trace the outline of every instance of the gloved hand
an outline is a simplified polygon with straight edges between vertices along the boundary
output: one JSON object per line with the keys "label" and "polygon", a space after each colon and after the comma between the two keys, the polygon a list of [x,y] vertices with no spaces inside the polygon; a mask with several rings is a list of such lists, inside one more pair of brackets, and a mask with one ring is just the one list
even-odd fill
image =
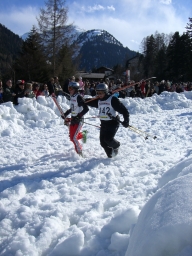
{"label": "gloved hand", "polygon": [[71,118],[65,118],[64,125],[69,126],[70,126],[71,120]]}
{"label": "gloved hand", "polygon": [[109,119],[116,120],[116,116],[115,118],[111,113],[106,114],[111,118]]}
{"label": "gloved hand", "polygon": [[61,115],[61,118],[65,120],[65,115]]}
{"label": "gloved hand", "polygon": [[71,120],[71,123],[72,125],[77,124],[81,121],[81,116],[78,114],[77,116],[73,116]]}
{"label": "gloved hand", "polygon": [[125,119],[122,123],[123,127],[128,128],[129,126],[129,121],[125,121]]}
{"label": "gloved hand", "polygon": [[76,116],[77,120],[81,120],[82,118],[83,117],[79,114]]}
{"label": "gloved hand", "polygon": [[108,117],[109,116],[111,120],[114,120],[118,122],[120,121],[120,119],[118,115],[116,117],[114,116],[110,113],[108,113]]}
{"label": "gloved hand", "polygon": [[81,118],[77,115],[78,116],[73,117],[73,120],[76,121],[80,121]]}

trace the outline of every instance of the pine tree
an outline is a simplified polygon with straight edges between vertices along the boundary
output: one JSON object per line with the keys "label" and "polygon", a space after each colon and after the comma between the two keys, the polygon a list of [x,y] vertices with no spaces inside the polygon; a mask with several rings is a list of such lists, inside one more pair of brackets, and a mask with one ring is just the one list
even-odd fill
{"label": "pine tree", "polygon": [[7,80],[11,78],[12,79],[14,84],[15,84],[15,75],[14,64],[15,60],[18,55],[18,54],[21,49],[23,42],[23,40],[17,35],[12,32],[4,26],[5,25],[0,24],[0,73],[2,80],[6,81]]}
{"label": "pine tree", "polygon": [[181,42],[181,38],[179,34],[179,32],[175,32],[169,45],[167,51],[167,57],[168,67],[167,69],[169,77],[174,81],[178,81],[182,73],[183,57],[183,48]]}
{"label": "pine tree", "polygon": [[73,74],[76,72],[77,68],[77,67],[73,62],[71,57],[73,54],[73,48],[71,48],[65,45],[63,45],[58,54],[57,65],[57,71],[58,75],[60,78],[60,82],[62,83],[67,79]]}
{"label": "pine tree", "polygon": [[145,77],[154,76],[154,66],[156,54],[157,52],[155,39],[153,35],[152,35],[150,36],[149,36],[142,41],[143,47],[143,54],[144,56],[143,61],[144,73]]}
{"label": "pine tree", "polygon": [[154,73],[153,75],[157,77],[159,81],[167,79],[170,79],[166,77],[167,60],[166,57],[167,48],[171,38],[170,35],[167,35],[163,33],[159,34],[161,33],[156,32],[154,36],[155,39],[156,51],[154,62]]}
{"label": "pine tree", "polygon": [[72,29],[72,24],[67,25],[67,16],[68,10],[66,6],[65,8],[65,0],[47,0],[45,3],[46,8],[45,9],[41,8],[40,11],[40,15],[38,19],[37,17],[40,32],[41,36],[42,45],[44,45],[44,49],[47,56],[50,60],[52,68],[52,74],[53,76],[57,75],[58,77],[57,63],[58,65],[59,51],[62,49],[63,45],[68,45],[69,41],[70,33]]}
{"label": "pine tree", "polygon": [[[191,81],[192,79],[192,72],[191,74],[192,66],[192,61],[191,63],[192,55],[192,18],[189,18],[189,24],[188,22],[186,27],[187,31],[187,35],[189,39],[187,39],[187,43],[186,47],[187,52],[188,52],[186,57],[187,59],[186,76],[186,80]],[[188,61],[189,60],[191,61]]]}
{"label": "pine tree", "polygon": [[191,63],[192,57],[192,37],[190,40],[190,37],[188,33],[182,33],[184,34],[180,37],[180,41],[181,59],[180,57],[181,65],[181,73],[180,75],[181,79],[179,80],[184,81],[191,81],[192,77],[191,71],[192,69],[192,61]]}
{"label": "pine tree", "polygon": [[164,43],[159,50],[157,52],[155,60],[154,75],[154,76],[158,78],[159,81],[166,79],[170,79],[166,77],[166,69],[167,65],[166,50],[167,48]]}
{"label": "pine tree", "polygon": [[186,30],[187,28],[187,33],[192,40],[192,18],[189,18],[189,23],[187,23]]}
{"label": "pine tree", "polygon": [[27,81],[31,81],[44,82],[48,81],[49,77],[49,70],[50,68],[44,55],[43,52],[41,44],[39,42],[40,38],[38,33],[35,27],[33,27],[28,37],[24,42],[20,54],[15,63],[15,67],[18,79],[23,79]]}

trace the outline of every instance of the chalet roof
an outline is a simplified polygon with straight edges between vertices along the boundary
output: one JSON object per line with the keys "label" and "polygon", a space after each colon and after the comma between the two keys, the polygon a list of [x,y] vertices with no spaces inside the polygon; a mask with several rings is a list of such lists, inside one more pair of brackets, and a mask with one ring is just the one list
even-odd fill
{"label": "chalet roof", "polygon": [[104,73],[86,73],[78,72],[80,73],[77,73],[76,72],[75,77],[82,77],[84,79],[104,79],[105,75]]}
{"label": "chalet roof", "polygon": [[110,68],[103,66],[100,67],[95,70],[99,70],[103,69],[107,71],[112,71],[113,73],[114,70]]}

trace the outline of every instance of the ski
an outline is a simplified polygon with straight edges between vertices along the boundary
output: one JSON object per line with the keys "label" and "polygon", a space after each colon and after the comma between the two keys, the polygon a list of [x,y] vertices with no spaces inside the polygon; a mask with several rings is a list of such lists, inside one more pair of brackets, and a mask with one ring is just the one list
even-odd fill
{"label": "ski", "polygon": [[57,107],[63,117],[64,117],[64,113],[56,98],[57,97],[51,96]]}
{"label": "ski", "polygon": [[[152,77],[147,79],[131,84],[127,85],[123,87],[116,89],[110,93],[114,94],[115,93],[126,89],[136,85],[144,81],[148,81],[148,80],[156,78],[157,77]],[[99,97],[97,96],[95,97],[90,99],[84,102],[86,103],[90,102],[94,100],[99,99]]]}

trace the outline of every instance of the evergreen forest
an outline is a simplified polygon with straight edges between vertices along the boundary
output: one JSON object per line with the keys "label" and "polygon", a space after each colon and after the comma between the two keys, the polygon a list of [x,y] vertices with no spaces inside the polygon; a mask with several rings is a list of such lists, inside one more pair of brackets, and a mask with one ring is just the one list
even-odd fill
{"label": "evergreen forest", "polygon": [[[53,34],[46,34],[46,37],[42,38],[45,33],[46,23],[41,32],[34,27],[30,31],[28,38],[24,41],[18,36],[1,24],[0,25],[0,78],[4,83],[6,79],[12,79],[14,84],[17,79],[22,79],[26,81],[31,81],[46,82],[53,76],[58,76],[61,82],[74,75],[76,71],[84,69],[84,71],[90,72],[101,66],[106,66],[115,70],[120,70],[125,72],[126,68],[126,61],[134,56],[139,56],[139,61],[136,65],[135,70],[139,70],[139,79],[155,76],[159,80],[182,81],[180,82],[192,81],[192,18],[189,18],[186,28],[186,32],[181,35],[177,32],[167,35],[158,33],[157,31],[153,34],[145,37],[141,43],[141,49],[140,54],[123,47],[123,46],[105,42],[99,42],[91,46],[90,42],[86,42],[83,46],[79,47],[78,45],[69,43],[67,34],[71,29],[70,25],[66,27],[65,20],[63,25],[65,29],[60,31],[56,26]],[[51,36],[57,34],[57,38]],[[76,54],[78,50],[78,57]],[[57,43],[62,41],[63,43]]]}

